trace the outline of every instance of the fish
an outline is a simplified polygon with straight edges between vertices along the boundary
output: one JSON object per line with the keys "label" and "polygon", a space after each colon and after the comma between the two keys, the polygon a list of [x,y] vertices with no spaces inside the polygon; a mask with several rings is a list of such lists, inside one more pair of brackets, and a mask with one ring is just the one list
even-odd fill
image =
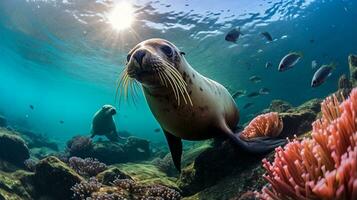
{"label": "fish", "polygon": [[308,40],[311,42],[309,43],[314,43],[316,41],[313,39]]}
{"label": "fish", "polygon": [[241,35],[243,35],[241,31],[240,32],[240,27],[236,28],[235,28],[231,30],[226,34],[225,39],[226,41],[236,43],[240,36]]}
{"label": "fish", "polygon": [[317,67],[318,65],[316,60],[313,60],[311,63],[311,65],[312,69],[318,68]]}
{"label": "fish", "polygon": [[266,62],[265,67],[266,68],[271,68],[273,66],[271,62]]}
{"label": "fish", "polygon": [[62,124],[65,122],[62,120],[60,120],[59,123]]}
{"label": "fish", "polygon": [[252,76],[248,79],[254,83],[256,83],[261,82],[261,78],[258,76],[254,75]]}
{"label": "fish", "polygon": [[258,92],[252,92],[248,94],[247,97],[255,97],[260,95],[260,93]]}
{"label": "fish", "polygon": [[255,104],[253,103],[247,102],[249,103],[246,103],[243,107],[243,109],[246,109],[253,106]]}
{"label": "fish", "polygon": [[137,151],[141,153],[144,153],[145,151],[145,150],[141,148],[137,148]]}
{"label": "fish", "polygon": [[332,63],[328,65],[322,65],[314,74],[311,83],[311,87],[317,87],[321,85],[325,82],[327,78],[331,76],[333,69],[335,69],[336,65],[335,63]]}
{"label": "fish", "polygon": [[233,99],[238,98],[242,96],[247,92],[243,90],[239,90],[235,92],[232,94],[232,97],[235,98]]}
{"label": "fish", "polygon": [[155,130],[154,128],[154,132],[158,133],[159,132],[162,130],[160,128],[156,128]]}
{"label": "fish", "polygon": [[34,110],[34,106],[33,105],[29,105],[30,109],[33,110]]}
{"label": "fish", "polygon": [[273,39],[269,32],[262,32],[261,34],[264,38],[270,42],[274,40]]}
{"label": "fish", "polygon": [[286,70],[291,68],[297,64],[300,60],[302,58],[303,54],[298,52],[292,52],[284,56],[280,62],[278,67],[278,71],[281,72],[286,71]]}
{"label": "fish", "polygon": [[262,88],[259,90],[259,94],[263,95],[267,95],[270,94],[270,89],[266,88]]}

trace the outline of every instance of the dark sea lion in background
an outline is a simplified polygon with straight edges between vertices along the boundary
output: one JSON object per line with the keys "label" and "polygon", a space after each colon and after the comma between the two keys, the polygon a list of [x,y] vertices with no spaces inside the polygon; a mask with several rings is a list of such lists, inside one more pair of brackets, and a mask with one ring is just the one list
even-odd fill
{"label": "dark sea lion in background", "polygon": [[269,138],[258,138],[247,141],[242,140],[239,135],[234,133],[239,121],[239,112],[232,97],[225,87],[218,83],[202,75],[193,69],[184,57],[184,53],[178,50],[176,46],[166,40],[160,39],[149,39],[135,46],[129,53],[127,57],[127,64],[120,82],[119,86],[123,86],[125,95],[127,95],[127,89],[136,79],[142,86],[145,97],[152,112],[164,131],[175,166],[180,172],[181,166],[182,144],[181,139],[190,140],[201,140],[208,139],[223,135],[229,137],[240,149],[250,153],[260,154],[269,152],[276,147],[285,143],[285,139]]}
{"label": "dark sea lion in background", "polygon": [[92,138],[96,135],[103,135],[107,137],[110,141],[115,142],[119,141],[120,137],[117,133],[115,122],[112,116],[116,114],[116,108],[110,105],[105,105],[95,113],[93,118],[91,130],[91,138]]}

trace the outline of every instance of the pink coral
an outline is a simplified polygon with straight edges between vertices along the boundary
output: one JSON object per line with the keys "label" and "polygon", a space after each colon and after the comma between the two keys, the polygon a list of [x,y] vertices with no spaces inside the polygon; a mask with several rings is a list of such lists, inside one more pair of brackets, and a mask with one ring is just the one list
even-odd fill
{"label": "pink coral", "polygon": [[353,89],[349,98],[340,104],[335,96],[327,98],[321,105],[322,114],[322,118],[313,123],[312,138],[305,138],[301,141],[295,139],[287,144],[284,149],[280,147],[276,149],[275,158],[273,164],[264,159],[262,164],[267,171],[265,176],[266,180],[271,184],[267,187],[263,188],[263,192],[259,196],[263,199],[324,199],[328,200],[337,199],[357,199],[357,113],[357,89]]}
{"label": "pink coral", "polygon": [[258,116],[251,121],[247,127],[245,127],[245,128],[240,136],[243,139],[248,140],[252,138],[266,136],[274,137],[278,136],[281,132],[283,128],[283,125],[282,120],[277,112],[271,112],[269,113],[263,114]]}

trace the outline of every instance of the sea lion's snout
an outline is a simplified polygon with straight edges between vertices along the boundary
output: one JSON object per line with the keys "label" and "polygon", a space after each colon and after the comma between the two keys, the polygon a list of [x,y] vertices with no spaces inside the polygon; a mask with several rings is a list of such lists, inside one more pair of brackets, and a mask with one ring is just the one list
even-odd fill
{"label": "sea lion's snout", "polygon": [[150,60],[151,60],[151,55],[149,51],[144,48],[140,48],[136,50],[131,54],[129,54],[127,59],[128,63],[127,68],[128,66],[128,73],[129,77],[139,80],[143,77],[141,76],[147,75],[151,72],[153,71]]}
{"label": "sea lion's snout", "polygon": [[115,115],[117,113],[115,108],[111,108],[109,111],[109,112],[111,115]]}

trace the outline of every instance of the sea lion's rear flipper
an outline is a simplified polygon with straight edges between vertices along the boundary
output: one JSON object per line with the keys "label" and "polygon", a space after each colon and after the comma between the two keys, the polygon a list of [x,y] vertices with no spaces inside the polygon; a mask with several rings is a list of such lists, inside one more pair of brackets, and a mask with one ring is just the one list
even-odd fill
{"label": "sea lion's rear flipper", "polygon": [[168,132],[169,131],[164,130],[165,135],[168,143],[172,158],[175,166],[178,171],[181,172],[181,165],[182,147],[182,143],[181,138],[175,136]]}
{"label": "sea lion's rear flipper", "polygon": [[245,140],[240,137],[240,133],[233,133],[225,124],[224,127],[224,131],[229,138],[240,148],[247,153],[260,154],[265,154],[270,152],[276,148],[277,147],[285,144],[286,143],[286,139],[277,138],[269,137],[262,137],[254,138],[249,140]]}

